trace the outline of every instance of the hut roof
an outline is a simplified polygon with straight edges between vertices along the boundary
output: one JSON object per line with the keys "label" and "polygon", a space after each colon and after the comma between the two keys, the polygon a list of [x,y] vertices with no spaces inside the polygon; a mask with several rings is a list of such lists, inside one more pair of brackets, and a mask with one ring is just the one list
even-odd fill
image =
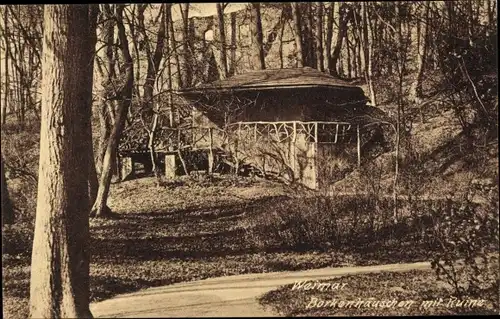
{"label": "hut roof", "polygon": [[360,87],[353,85],[346,81],[336,78],[312,68],[307,67],[301,68],[273,69],[259,70],[236,75],[223,80],[218,80],[211,83],[205,84],[190,88],[179,90],[179,93],[199,93],[209,91],[221,91],[258,90],[287,88],[299,88],[318,87],[339,89],[357,91],[359,94],[363,92]]}

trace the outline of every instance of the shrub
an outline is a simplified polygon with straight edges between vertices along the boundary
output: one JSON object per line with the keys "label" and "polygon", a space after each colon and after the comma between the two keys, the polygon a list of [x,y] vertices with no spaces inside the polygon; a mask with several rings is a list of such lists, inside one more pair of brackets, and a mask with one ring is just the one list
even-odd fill
{"label": "shrub", "polygon": [[438,280],[443,280],[453,287],[455,293],[459,298],[468,295],[478,296],[483,291],[498,285],[498,279],[492,276],[498,276],[498,270],[492,271],[498,264],[498,257],[489,253],[499,251],[499,220],[498,197],[497,193],[496,198],[492,198],[490,203],[486,205],[475,205],[467,201],[460,205],[449,202],[442,209],[434,211],[435,218],[433,226],[430,230],[431,242],[433,254],[431,264],[436,273]]}
{"label": "shrub", "polygon": [[305,198],[292,198],[282,202],[269,209],[269,213],[253,217],[250,223],[247,219],[244,227],[247,232],[247,240],[251,241],[253,245],[260,249],[265,249],[277,248],[295,250],[324,250],[334,247],[357,248],[380,244],[400,244],[400,239],[413,239],[418,237],[409,235],[415,233],[420,234],[424,227],[421,218],[406,217],[401,219],[397,224],[393,224],[391,203],[391,199],[376,199],[366,196],[313,196]]}

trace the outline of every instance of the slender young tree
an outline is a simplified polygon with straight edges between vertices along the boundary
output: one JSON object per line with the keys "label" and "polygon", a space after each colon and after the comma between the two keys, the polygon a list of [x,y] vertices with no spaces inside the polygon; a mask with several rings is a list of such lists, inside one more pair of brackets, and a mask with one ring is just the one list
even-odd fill
{"label": "slender young tree", "polygon": [[395,154],[395,169],[393,185],[393,195],[394,209],[393,216],[395,221],[397,221],[399,209],[399,198],[398,198],[400,171],[400,149],[402,130],[400,129],[404,126],[402,122],[404,118],[403,99],[403,83],[405,56],[403,49],[402,21],[400,14],[401,13],[400,2],[395,2],[395,18],[396,26],[394,32],[394,37],[398,45],[397,52],[397,60],[396,67],[398,75],[397,92],[397,108]]}
{"label": "slender young tree", "polygon": [[262,28],[260,7],[260,3],[251,3],[252,21],[252,54],[253,58],[252,67],[257,69],[264,70],[265,68],[265,61],[263,45],[263,35]]}
{"label": "slender young tree", "polygon": [[193,71],[191,45],[192,40],[190,35],[189,20],[189,15],[190,3],[183,3],[179,4],[181,12],[182,18],[182,37],[183,51],[180,57],[182,61],[180,64],[181,70],[182,83],[182,87],[189,87],[192,83],[192,75]]}
{"label": "slender young tree", "polygon": [[83,88],[87,90],[85,94],[86,100],[86,104],[88,105],[87,114],[83,119],[85,139],[85,144],[86,149],[85,153],[88,157],[88,183],[89,201],[90,205],[95,201],[98,190],[98,179],[93,146],[92,125],[91,120],[92,116],[93,92],[94,61],[95,53],[96,53],[95,46],[97,42],[97,36],[96,32],[97,28],[97,20],[99,13],[99,8],[97,4],[91,4],[89,7],[89,38],[90,46],[88,49],[90,50],[90,54],[93,58],[89,65],[86,67],[84,76],[82,77],[83,81]]}
{"label": "slender young tree", "polygon": [[175,35],[174,25],[172,17],[172,10],[173,6],[170,6],[170,10],[167,10],[168,31],[170,38],[170,44],[172,49],[171,56],[173,57],[175,65],[176,70],[175,75],[176,73],[176,79],[177,85],[179,88],[183,88],[184,86],[182,74],[181,65],[180,55],[178,54],[177,41]]}
{"label": "slender young tree", "polygon": [[328,6],[326,17],[327,15],[327,22],[326,20],[327,27],[325,44],[326,50],[325,49],[326,54],[326,58],[325,56],[327,66],[327,70],[329,74],[333,74],[332,69],[332,53],[331,49],[333,34],[334,14],[335,6],[335,2],[331,2],[329,8]]}
{"label": "slender young tree", "polygon": [[230,58],[230,64],[228,72],[228,75],[234,75],[236,67],[236,58],[237,40],[236,34],[237,30],[236,21],[236,12],[231,12],[230,17],[231,33],[231,37]]}
{"label": "slender young tree", "polygon": [[90,207],[88,188],[88,156],[81,155],[88,150],[89,137],[86,133],[90,106],[88,95],[92,88],[92,83],[86,75],[93,60],[92,52],[95,47],[91,34],[91,26],[96,24],[90,20],[96,15],[90,14],[89,5],[45,5],[42,72],[42,106],[40,138],[40,154],[36,219],[31,263],[30,298],[30,318],[87,318],[92,316],[89,307],[89,224],[88,211]]}
{"label": "slender young tree", "polygon": [[411,87],[410,94],[410,99],[419,104],[422,97],[422,84],[425,66],[427,51],[428,29],[427,25],[429,24],[429,3],[425,0],[423,12],[421,14],[421,19],[418,20],[417,23],[419,27],[419,32],[420,37],[417,42],[418,43],[417,47],[416,62],[417,67],[416,75]]}
{"label": "slender young tree", "polygon": [[302,33],[301,24],[301,14],[299,4],[300,3],[294,2],[291,3],[292,9],[292,13],[294,24],[294,32],[296,49],[297,61],[297,67],[302,67],[305,65],[304,56]]}
{"label": "slender young tree", "polygon": [[220,47],[219,46],[220,54],[220,59],[219,63],[220,65],[220,69],[219,73],[221,74],[222,78],[226,78],[228,75],[227,61],[226,48],[226,36],[224,18],[224,9],[222,3],[217,3],[216,5],[217,9],[218,27]]}
{"label": "slender young tree", "polygon": [[[166,15],[166,11],[170,9],[171,4],[162,4],[160,10],[160,17],[159,15],[160,24],[157,35],[156,46],[153,55],[150,49],[147,50],[148,54],[148,60],[147,77],[144,86],[144,104],[147,105],[147,110],[153,109],[153,117],[151,127],[146,129],[148,132],[148,145],[150,152],[150,156],[152,164],[152,169],[156,177],[159,178],[159,168],[158,168],[154,142],[156,137],[158,126],[160,107],[160,103],[154,101],[153,96],[154,88],[159,72],[160,63],[163,57],[166,37],[166,28],[167,24]],[[144,36],[147,37],[146,32]]]}
{"label": "slender young tree", "polygon": [[8,35],[9,31],[8,24],[8,14],[7,5],[3,9],[3,17],[4,27],[3,38],[5,47],[4,48],[5,52],[4,59],[5,88],[4,92],[4,98],[2,106],[1,121],[2,125],[6,124],[8,99],[10,94],[10,89],[9,66],[9,56],[8,52],[10,51],[9,46],[9,42]]}
{"label": "slender young tree", "polygon": [[344,3],[339,4],[338,14],[339,16],[339,24],[336,42],[331,58],[331,61],[329,70],[331,74],[335,76],[339,76],[337,69],[337,64],[340,58],[343,41],[347,33],[348,29],[348,24],[350,17],[352,13],[351,9],[348,4]]}
{"label": "slender young tree", "polygon": [[376,95],[374,88],[373,77],[373,38],[371,38],[372,32],[372,23],[369,17],[369,8],[367,2],[361,2],[361,8],[363,23],[363,33],[362,33],[365,58],[365,69],[367,82],[369,89],[370,99],[373,106],[377,106]]}
{"label": "slender young tree", "polygon": [[316,51],[316,67],[319,71],[324,72],[323,45],[323,2],[316,2],[316,6],[317,10],[316,19],[315,37],[316,45],[315,44]]}
{"label": "slender young tree", "polygon": [[305,35],[306,63],[307,65],[314,68],[316,66],[316,62],[314,32],[313,11],[311,2],[304,2],[305,14]]}
{"label": "slender young tree", "polygon": [[100,127],[97,154],[96,170],[99,175],[101,175],[104,157],[113,122],[114,110],[110,98],[116,94],[114,85],[112,84],[116,81],[115,64],[115,60],[119,58],[114,55],[114,45],[115,21],[113,12],[113,8],[111,4],[102,4],[100,17],[101,21],[100,41],[105,47],[98,54],[98,69],[101,80],[99,90],[99,96],[98,115]]}
{"label": "slender young tree", "polygon": [[125,70],[122,88],[119,89],[115,98],[118,102],[118,109],[112,130],[108,140],[106,150],[103,161],[97,196],[90,214],[93,217],[105,217],[109,214],[106,204],[108,198],[112,174],[113,159],[116,158],[117,149],[120,137],[124,128],[129,107],[132,101],[132,97],[134,80],[134,64],[129,49],[129,41],[128,41],[123,20],[124,5],[119,4],[116,9],[116,21],[118,29],[118,36],[120,44],[120,48],[124,61],[124,66]]}

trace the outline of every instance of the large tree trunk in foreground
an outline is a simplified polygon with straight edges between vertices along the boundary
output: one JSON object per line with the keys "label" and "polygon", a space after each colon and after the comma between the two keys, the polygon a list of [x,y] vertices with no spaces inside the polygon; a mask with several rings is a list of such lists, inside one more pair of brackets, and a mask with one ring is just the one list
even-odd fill
{"label": "large tree trunk in foreground", "polygon": [[30,317],[35,318],[73,318],[92,317],[89,308],[89,253],[88,249],[89,231],[88,211],[90,207],[88,188],[88,156],[82,156],[87,149],[86,119],[89,115],[88,94],[91,90],[92,81],[81,82],[93,60],[92,51],[95,46],[90,37],[89,31],[91,25],[88,5],[46,5],[44,11],[44,28],[42,74],[42,103],[40,141],[40,156],[36,218],[32,256],[30,288]]}
{"label": "large tree trunk in foreground", "polygon": [[99,182],[99,188],[95,202],[90,215],[92,217],[104,217],[110,213],[106,205],[108,197],[112,174],[113,159],[117,158],[117,150],[120,137],[124,127],[127,115],[132,99],[132,95],[134,79],[134,64],[129,50],[128,41],[123,23],[123,15],[124,5],[118,5],[116,12],[116,18],[118,29],[118,35],[120,44],[120,48],[125,61],[125,78],[124,85],[118,93],[119,106],[112,131],[109,138],[103,162],[102,170]]}
{"label": "large tree trunk in foreground", "polygon": [[1,171],[1,202],[2,226],[5,224],[10,224],[14,223],[14,212],[12,204],[7,187],[4,164],[3,155],[0,157]]}

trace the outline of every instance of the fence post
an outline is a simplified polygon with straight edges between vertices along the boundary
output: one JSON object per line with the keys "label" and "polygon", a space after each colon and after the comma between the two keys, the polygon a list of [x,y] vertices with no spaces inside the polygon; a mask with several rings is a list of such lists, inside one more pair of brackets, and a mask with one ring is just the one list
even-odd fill
{"label": "fence post", "polygon": [[239,159],[238,150],[240,139],[241,122],[238,123],[236,142],[235,145],[235,162],[236,160],[235,166],[236,164],[235,168],[236,172],[235,173],[237,177],[239,174]]}
{"label": "fence post", "polygon": [[361,144],[360,131],[360,127],[358,123],[357,128],[357,161],[358,169],[360,168],[361,164]]}
{"label": "fence post", "polygon": [[213,172],[213,164],[214,160],[213,147],[213,128],[210,127],[209,130],[209,148],[208,167],[208,173],[211,175]]}

